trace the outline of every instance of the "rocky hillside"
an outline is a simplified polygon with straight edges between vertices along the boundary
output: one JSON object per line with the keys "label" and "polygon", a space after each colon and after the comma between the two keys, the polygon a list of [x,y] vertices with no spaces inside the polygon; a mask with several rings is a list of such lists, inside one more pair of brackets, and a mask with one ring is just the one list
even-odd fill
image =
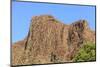
{"label": "rocky hillside", "polygon": [[54,63],[69,62],[73,62],[72,60],[75,55],[79,49],[83,44],[85,42],[89,42],[87,41],[95,43],[95,32],[91,30],[90,29],[88,26],[88,22],[85,20],[80,20],[73,23],[69,25],[64,24],[57,20],[53,17],[49,15],[42,15],[40,16],[36,16],[32,17],[32,18],[28,34],[26,38],[21,41],[17,42],[12,45],[12,65],[22,65],[33,64],[37,64]]}

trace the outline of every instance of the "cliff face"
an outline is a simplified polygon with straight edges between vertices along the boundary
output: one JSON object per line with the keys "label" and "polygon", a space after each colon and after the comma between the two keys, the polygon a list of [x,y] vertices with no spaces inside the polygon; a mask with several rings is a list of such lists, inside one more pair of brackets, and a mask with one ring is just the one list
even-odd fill
{"label": "cliff face", "polygon": [[83,44],[85,42],[90,41],[95,43],[95,32],[94,32],[89,29],[87,21],[83,20],[76,21],[76,22],[69,25],[64,25],[66,24],[61,23],[53,17],[48,15],[40,15],[42,16],[38,16],[32,17],[31,23],[28,35],[25,39],[16,43],[12,46],[12,64],[15,65],[20,65],[35,64],[39,64],[52,63],[69,62],[73,62],[70,60],[72,60],[75,54],[78,50]]}

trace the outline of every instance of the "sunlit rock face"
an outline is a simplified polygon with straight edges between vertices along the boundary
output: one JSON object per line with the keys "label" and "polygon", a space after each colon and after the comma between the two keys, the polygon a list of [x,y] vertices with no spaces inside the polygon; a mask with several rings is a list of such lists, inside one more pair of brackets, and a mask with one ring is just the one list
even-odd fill
{"label": "sunlit rock face", "polygon": [[73,23],[69,25],[64,24],[57,20],[52,16],[48,15],[42,15],[40,16],[36,16],[32,17],[32,18],[28,34],[26,38],[21,41],[14,43],[14,45],[12,45],[12,65],[20,65],[37,64],[41,64],[54,63],[69,62],[73,62],[72,60],[75,54],[78,50],[83,44],[84,42],[89,41],[96,43],[95,42],[95,32],[91,30],[90,29],[88,26],[88,22],[85,20],[80,20]]}

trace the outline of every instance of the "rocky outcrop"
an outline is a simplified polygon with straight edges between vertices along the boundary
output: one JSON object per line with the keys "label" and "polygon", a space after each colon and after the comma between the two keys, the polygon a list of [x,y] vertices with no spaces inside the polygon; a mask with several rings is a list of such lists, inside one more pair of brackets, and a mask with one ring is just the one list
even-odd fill
{"label": "rocky outcrop", "polygon": [[15,42],[13,46],[12,47],[12,64],[15,65],[20,65],[35,64],[39,64],[52,63],[69,62],[73,62],[72,60],[75,54],[78,50],[83,44],[84,42],[89,41],[96,43],[95,42],[95,32],[93,32],[93,31],[89,29],[88,24],[86,20],[80,20],[73,23],[69,25],[64,24],[57,20],[53,17],[49,15],[42,15],[40,16],[36,16],[32,17],[31,23],[28,35],[25,39],[16,43]]}

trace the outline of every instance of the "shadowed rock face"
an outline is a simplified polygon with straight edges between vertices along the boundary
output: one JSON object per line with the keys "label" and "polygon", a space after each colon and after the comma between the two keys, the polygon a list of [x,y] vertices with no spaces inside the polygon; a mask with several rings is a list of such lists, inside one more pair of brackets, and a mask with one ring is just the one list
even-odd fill
{"label": "shadowed rock face", "polygon": [[83,20],[80,20],[76,22],[69,25],[68,25],[61,23],[53,17],[48,15],[43,15],[39,16],[36,16],[32,17],[30,28],[28,34],[28,36],[23,40],[16,43],[15,42],[13,46],[12,44],[12,65],[20,65],[35,64],[39,64],[52,63],[69,62],[73,62],[72,60],[75,54],[78,50],[83,44],[84,42],[89,41],[96,43],[95,42],[95,32],[91,31],[88,27],[87,21]]}

